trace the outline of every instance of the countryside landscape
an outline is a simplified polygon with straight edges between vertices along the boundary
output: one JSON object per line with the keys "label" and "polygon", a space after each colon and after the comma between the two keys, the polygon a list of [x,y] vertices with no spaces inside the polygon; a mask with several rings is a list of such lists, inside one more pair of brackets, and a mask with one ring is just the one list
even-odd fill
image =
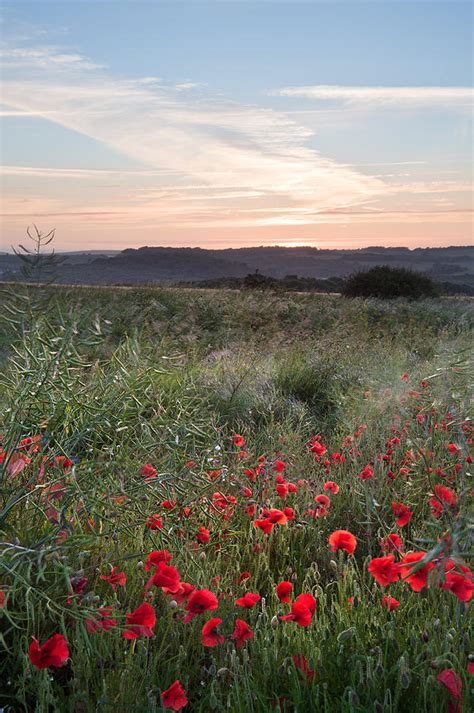
{"label": "countryside landscape", "polygon": [[474,289],[471,171],[470,3],[454,2],[167,2],[25,2],[3,9],[2,80],[2,228],[0,269],[0,713],[469,713],[474,702],[472,474],[474,432],[472,420]]}

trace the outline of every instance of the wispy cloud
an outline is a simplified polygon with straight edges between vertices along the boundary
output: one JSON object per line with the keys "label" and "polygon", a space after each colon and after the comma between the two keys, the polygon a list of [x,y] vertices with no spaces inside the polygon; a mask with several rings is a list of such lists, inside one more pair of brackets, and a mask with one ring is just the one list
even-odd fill
{"label": "wispy cloud", "polygon": [[351,86],[329,85],[311,85],[307,86],[288,86],[269,92],[274,96],[303,98],[317,100],[334,100],[353,103],[359,103],[379,105],[383,104],[418,105],[449,105],[456,104],[469,105],[474,96],[472,87],[461,86],[431,87],[427,86],[407,87],[383,86]]}

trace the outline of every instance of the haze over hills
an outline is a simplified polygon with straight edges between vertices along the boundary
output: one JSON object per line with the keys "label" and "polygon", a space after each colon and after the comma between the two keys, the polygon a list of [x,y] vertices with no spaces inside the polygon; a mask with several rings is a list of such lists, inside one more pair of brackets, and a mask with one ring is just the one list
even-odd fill
{"label": "haze over hills", "polygon": [[[242,277],[256,271],[272,277],[282,278],[288,275],[325,279],[332,277],[344,277],[351,273],[381,264],[408,268],[427,274],[438,282],[445,282],[474,289],[474,247],[419,248],[415,249],[374,247],[355,250],[330,250],[311,247],[269,247],[218,249],[157,247],[145,246],[137,249],[129,248],[120,252],[108,251],[64,253],[57,281],[64,284],[91,284],[95,285],[118,284],[134,285],[167,282],[195,281],[229,277]],[[0,254],[0,279],[21,279],[20,262],[16,255]]]}

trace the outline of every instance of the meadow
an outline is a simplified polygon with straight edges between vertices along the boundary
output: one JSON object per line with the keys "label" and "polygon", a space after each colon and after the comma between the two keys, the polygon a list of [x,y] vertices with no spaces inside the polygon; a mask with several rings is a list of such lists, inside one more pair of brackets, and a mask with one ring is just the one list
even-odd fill
{"label": "meadow", "polygon": [[473,303],[466,299],[407,301],[348,300],[336,295],[276,294],[252,291],[31,287],[16,285],[2,290],[0,357],[0,647],[0,705],[5,712],[226,711],[241,713],[328,711],[382,713],[468,711],[472,705],[474,654],[470,613],[472,538],[471,423]]}

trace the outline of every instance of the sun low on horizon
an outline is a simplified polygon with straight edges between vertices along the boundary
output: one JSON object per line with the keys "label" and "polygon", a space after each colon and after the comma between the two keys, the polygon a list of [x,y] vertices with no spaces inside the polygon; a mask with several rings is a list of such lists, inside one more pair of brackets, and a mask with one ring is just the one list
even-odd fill
{"label": "sun low on horizon", "polygon": [[455,0],[361,2],[357,1],[201,0],[182,2],[139,0],[28,2],[3,2],[1,25],[1,251],[21,242],[27,226],[34,223],[44,230],[55,228],[57,250],[112,250],[149,245],[219,248],[277,245],[289,247],[358,248],[372,245],[418,247],[472,244],[472,3]]}

